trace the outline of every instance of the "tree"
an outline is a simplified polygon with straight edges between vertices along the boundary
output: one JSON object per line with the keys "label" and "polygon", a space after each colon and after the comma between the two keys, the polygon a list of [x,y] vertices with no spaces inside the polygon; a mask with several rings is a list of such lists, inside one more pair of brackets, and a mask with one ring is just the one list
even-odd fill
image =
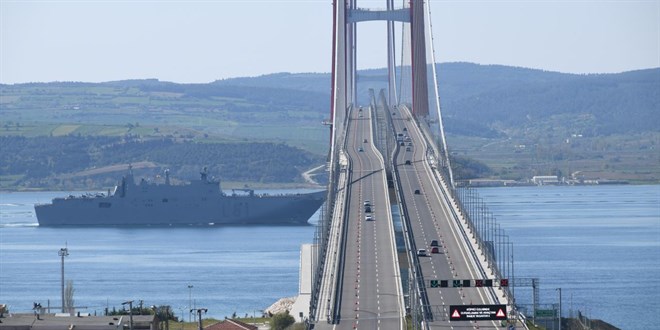
{"label": "tree", "polygon": [[278,313],[273,316],[270,321],[270,325],[272,330],[283,330],[295,323],[295,319],[286,311],[287,312]]}

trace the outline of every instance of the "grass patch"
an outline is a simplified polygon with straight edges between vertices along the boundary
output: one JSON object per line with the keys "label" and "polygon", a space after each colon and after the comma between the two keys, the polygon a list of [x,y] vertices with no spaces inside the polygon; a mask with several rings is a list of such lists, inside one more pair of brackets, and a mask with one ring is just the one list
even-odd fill
{"label": "grass patch", "polygon": [[61,136],[68,135],[76,131],[80,126],[81,125],[59,125],[59,126],[52,130],[51,133],[54,136]]}

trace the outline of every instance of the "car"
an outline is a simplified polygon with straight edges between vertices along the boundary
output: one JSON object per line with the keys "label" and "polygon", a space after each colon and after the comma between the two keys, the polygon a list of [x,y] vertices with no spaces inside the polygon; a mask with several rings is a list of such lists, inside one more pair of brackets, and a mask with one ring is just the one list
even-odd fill
{"label": "car", "polygon": [[372,216],[370,215],[366,215],[365,217],[365,221],[372,221],[374,220]]}
{"label": "car", "polygon": [[365,200],[363,203],[364,206],[371,206],[371,204],[369,200]]}
{"label": "car", "polygon": [[426,249],[418,249],[417,252],[417,256],[421,256],[423,257],[427,256],[427,254]]}
{"label": "car", "polygon": [[414,194],[419,195],[420,194],[420,190],[418,189],[417,188],[414,192]]}
{"label": "car", "polygon": [[368,141],[369,140],[365,139],[364,138],[363,143],[367,143]]}
{"label": "car", "polygon": [[439,247],[435,246],[431,248],[431,252],[432,254],[436,254],[440,253]]}
{"label": "car", "polygon": [[406,147],[406,151],[408,152],[412,150],[411,149],[410,147]]}
{"label": "car", "polygon": [[405,165],[411,165],[411,161],[410,160],[406,160],[405,163]]}
{"label": "car", "polygon": [[359,107],[359,111],[362,111],[363,110],[362,107]]}
{"label": "car", "polygon": [[405,143],[403,142],[400,143],[401,146],[405,146]]}
{"label": "car", "polygon": [[435,239],[431,241],[430,246],[435,247],[439,246],[439,244],[438,240]]}
{"label": "car", "polygon": [[407,131],[407,128],[405,127],[404,126],[403,131]]}
{"label": "car", "polygon": [[365,150],[361,147],[359,147],[358,150],[359,152],[363,152]]}
{"label": "car", "polygon": [[409,141],[408,146],[412,146],[413,145],[411,141],[410,143]]}
{"label": "car", "polygon": [[365,206],[365,213],[371,213],[372,211],[370,206]]}

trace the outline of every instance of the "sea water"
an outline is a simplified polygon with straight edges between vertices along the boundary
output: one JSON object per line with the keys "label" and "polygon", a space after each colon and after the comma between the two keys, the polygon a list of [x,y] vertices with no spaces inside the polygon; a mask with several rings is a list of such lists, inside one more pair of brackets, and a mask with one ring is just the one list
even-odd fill
{"label": "sea water", "polygon": [[[479,189],[479,193],[514,243],[515,276],[522,278],[537,278],[539,282],[539,301],[542,309],[551,309],[553,304],[559,305],[559,287],[562,295],[562,316],[568,316],[571,310],[596,319],[602,319],[622,329],[658,329],[660,322],[660,229],[660,185],[634,186],[606,186],[561,186],[494,188]],[[532,288],[516,288],[517,303],[531,310],[532,298]]]}
{"label": "sea water", "polygon": [[[61,259],[57,252],[66,245],[70,253],[65,259],[65,280],[73,280],[75,306],[87,307],[81,311],[101,314],[105,308],[121,308],[121,303],[128,300],[143,301],[144,305],[170,305],[178,316],[188,317],[189,306],[208,308],[208,316],[222,318],[235,312],[240,316],[257,314],[281,297],[296,296],[298,288],[299,256],[300,244],[313,242],[314,226],[236,226],[59,228],[39,228],[32,204],[49,202],[51,198],[70,194],[59,192],[0,193],[0,303],[7,303],[13,312],[30,312],[33,302],[59,307],[61,298]],[[562,288],[564,316],[571,309],[580,311],[589,317],[603,319],[623,329],[654,329],[660,322],[660,283],[657,279],[660,269],[660,186],[580,186],[488,188],[478,190],[514,243],[515,275],[520,278],[538,278],[540,285],[540,304],[558,304],[558,288]],[[532,300],[530,288],[516,288],[517,303],[528,306]]]}
{"label": "sea water", "polygon": [[[223,318],[236,313],[240,316],[257,314],[280,298],[297,296],[301,245],[313,241],[315,226],[200,226],[178,227],[88,227],[76,228],[38,227],[33,204],[49,202],[54,196],[66,196],[70,193],[54,192],[32,192],[28,193],[0,193],[0,303],[8,304],[12,312],[29,312],[35,301],[43,306],[61,306],[61,259],[57,252],[66,246],[70,254],[64,258],[64,279],[73,281],[75,306],[81,306],[80,311],[101,315],[105,309],[121,309],[124,301],[133,300],[135,307],[141,300],[145,307],[156,305],[170,305],[177,316],[183,316],[187,321],[189,308],[208,308],[207,317]],[[310,223],[319,218],[315,214]],[[269,191],[276,194],[283,191]]]}

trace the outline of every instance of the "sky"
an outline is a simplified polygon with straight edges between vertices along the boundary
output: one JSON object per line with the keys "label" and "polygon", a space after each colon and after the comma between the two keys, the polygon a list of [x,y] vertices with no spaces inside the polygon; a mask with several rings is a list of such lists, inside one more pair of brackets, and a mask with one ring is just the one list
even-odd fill
{"label": "sky", "polygon": [[[0,84],[33,82],[70,81],[95,82],[149,78],[182,83],[204,83],[226,78],[284,72],[329,72],[331,68],[332,0],[0,0]],[[482,64],[498,64],[570,73],[610,73],[660,67],[660,0],[571,1],[567,0],[474,0],[430,0],[436,62],[472,62]],[[385,67],[385,22],[366,22],[359,25],[358,68]],[[358,0],[358,6],[368,8],[385,8],[385,1]]]}

